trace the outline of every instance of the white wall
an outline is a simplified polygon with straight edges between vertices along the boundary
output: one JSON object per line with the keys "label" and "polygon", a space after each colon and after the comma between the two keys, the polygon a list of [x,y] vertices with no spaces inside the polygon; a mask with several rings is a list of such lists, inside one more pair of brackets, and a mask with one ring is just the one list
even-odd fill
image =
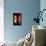
{"label": "white wall", "polygon": [[4,41],[4,0],[0,0],[0,42]]}

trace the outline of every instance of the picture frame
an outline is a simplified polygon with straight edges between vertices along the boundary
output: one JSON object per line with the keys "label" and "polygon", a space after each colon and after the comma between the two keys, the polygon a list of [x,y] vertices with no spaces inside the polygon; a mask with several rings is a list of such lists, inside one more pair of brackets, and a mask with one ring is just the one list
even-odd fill
{"label": "picture frame", "polygon": [[21,25],[22,23],[22,13],[13,13],[13,25]]}

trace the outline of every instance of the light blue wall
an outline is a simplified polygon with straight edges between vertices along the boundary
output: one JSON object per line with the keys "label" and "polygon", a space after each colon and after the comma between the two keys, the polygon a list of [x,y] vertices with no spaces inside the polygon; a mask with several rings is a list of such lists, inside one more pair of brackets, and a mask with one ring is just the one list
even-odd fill
{"label": "light blue wall", "polygon": [[[41,0],[40,3],[40,10],[43,11],[41,10],[46,9],[46,4],[46,0]],[[41,20],[40,25],[46,26],[46,10],[43,12],[42,18],[43,16],[43,23]]]}
{"label": "light blue wall", "polygon": [[[5,40],[10,41],[17,41],[21,38],[25,36],[31,29],[32,25],[33,22],[32,22],[34,18],[35,16],[36,18],[36,16],[35,12],[39,11],[40,7],[40,0],[4,0],[4,32],[5,30],[4,34],[5,38],[4,36]],[[13,26],[13,12],[17,12],[15,11],[20,11],[22,14],[22,25],[20,26]]]}
{"label": "light blue wall", "polygon": [[[42,16],[43,18],[43,23],[41,20],[40,25],[41,25],[46,27],[46,12],[45,10]],[[41,0],[40,3],[40,10],[46,9],[46,0]],[[46,40],[46,36],[45,34],[45,38]],[[45,43],[46,45],[46,41],[45,39]]]}

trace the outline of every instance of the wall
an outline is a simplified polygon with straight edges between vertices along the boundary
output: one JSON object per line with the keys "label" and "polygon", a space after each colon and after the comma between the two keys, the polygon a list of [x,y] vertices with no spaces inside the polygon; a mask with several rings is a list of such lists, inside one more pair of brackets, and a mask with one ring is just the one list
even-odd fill
{"label": "wall", "polygon": [[0,42],[4,41],[4,2],[3,1],[5,0],[1,0],[0,3]]}
{"label": "wall", "polygon": [[[46,27],[46,11],[44,11],[42,16],[43,18],[43,23],[41,20],[40,25],[41,25]],[[46,9],[46,0],[40,0],[40,10]],[[45,44],[46,42],[46,38],[45,39]],[[45,36],[46,37],[46,33]]]}
{"label": "wall", "polygon": [[[35,11],[36,12],[38,12],[40,9],[40,0],[4,0],[4,36],[5,40],[10,41],[17,41],[21,38],[25,36],[31,29],[32,28],[32,24],[36,24],[33,22],[34,17],[36,17]],[[20,26],[13,26],[13,12],[21,12],[22,14],[22,25]]]}
{"label": "wall", "polygon": [[[46,0],[41,0],[40,3],[40,7],[41,11],[44,9],[46,9],[46,4]],[[44,26],[46,26],[46,10],[43,12],[43,16],[42,16],[44,20],[43,19],[43,23],[42,20],[40,24]]]}

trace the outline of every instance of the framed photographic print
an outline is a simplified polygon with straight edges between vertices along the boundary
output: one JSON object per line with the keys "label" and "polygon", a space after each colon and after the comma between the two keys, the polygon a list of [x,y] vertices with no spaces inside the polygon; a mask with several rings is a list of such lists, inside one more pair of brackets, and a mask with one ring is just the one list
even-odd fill
{"label": "framed photographic print", "polygon": [[20,13],[13,13],[13,25],[21,25],[22,23],[22,14]]}

